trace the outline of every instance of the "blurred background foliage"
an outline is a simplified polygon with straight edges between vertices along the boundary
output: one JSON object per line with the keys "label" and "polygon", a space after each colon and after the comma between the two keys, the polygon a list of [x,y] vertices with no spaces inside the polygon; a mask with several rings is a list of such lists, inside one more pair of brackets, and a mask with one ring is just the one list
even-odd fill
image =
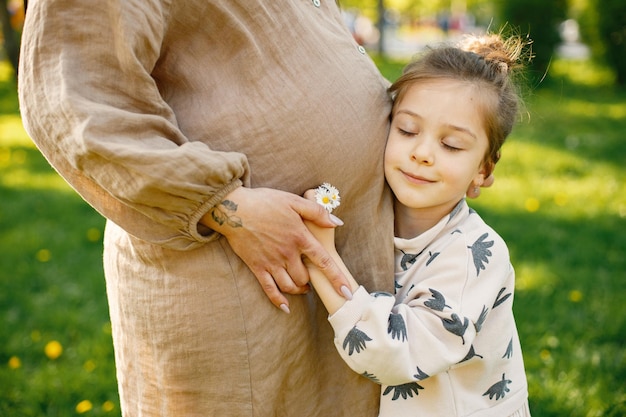
{"label": "blurred background foliage", "polygon": [[[558,28],[567,19],[574,19],[580,26],[581,41],[592,49],[593,58],[606,64],[613,70],[616,84],[623,86],[626,82],[626,2],[622,0],[338,0],[343,10],[354,10],[374,23],[378,36],[375,46],[379,54],[386,54],[384,39],[390,25],[403,28],[411,27],[429,20],[449,25],[456,19],[470,19],[472,26],[495,29],[508,25],[511,30],[528,37],[534,41],[533,51],[536,56],[532,63],[532,76],[539,79],[548,73],[548,66],[554,56],[555,47],[563,40]],[[20,33],[24,17],[25,0],[0,0],[0,18],[4,55],[16,70],[18,61]]]}
{"label": "blurred background foliage", "polygon": [[[608,66],[613,72],[616,84],[622,86],[626,85],[626,1],[622,0],[340,0],[339,3],[344,10],[357,10],[375,23],[376,30],[384,35],[385,31],[381,29],[392,24],[398,24],[405,29],[420,23],[440,20],[444,15],[452,18],[461,16],[470,17],[474,26],[496,30],[506,24],[512,30],[533,40],[535,58],[532,65],[533,78],[539,79],[546,75],[549,63],[554,59],[555,49],[562,39],[558,32],[565,19],[574,19],[580,26],[580,41],[590,47],[593,59]],[[384,49],[377,45],[379,52],[384,53]]]}

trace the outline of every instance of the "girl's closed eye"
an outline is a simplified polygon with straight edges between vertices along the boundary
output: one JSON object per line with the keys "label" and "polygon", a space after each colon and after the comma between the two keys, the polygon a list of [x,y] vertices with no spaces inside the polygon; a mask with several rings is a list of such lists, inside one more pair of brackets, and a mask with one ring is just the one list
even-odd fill
{"label": "girl's closed eye", "polygon": [[419,135],[421,129],[420,125],[415,118],[407,115],[401,112],[393,118],[392,123],[392,127],[400,136],[411,137]]}
{"label": "girl's closed eye", "polygon": [[462,151],[464,149],[453,144],[451,143],[447,143],[442,141],[441,143],[444,148],[449,151],[454,152]]}
{"label": "girl's closed eye", "polygon": [[395,128],[400,135],[403,136],[412,137],[420,134],[421,129],[420,126],[415,123],[411,122],[409,123],[400,121],[395,124]]}
{"label": "girl's closed eye", "polygon": [[400,128],[397,128],[398,131],[400,135],[409,137],[414,136],[418,134],[418,132],[413,129],[409,130],[404,129]]}

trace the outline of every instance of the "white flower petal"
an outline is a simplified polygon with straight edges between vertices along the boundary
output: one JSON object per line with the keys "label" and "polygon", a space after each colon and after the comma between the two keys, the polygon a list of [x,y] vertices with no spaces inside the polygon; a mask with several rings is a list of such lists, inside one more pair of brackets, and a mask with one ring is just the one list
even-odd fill
{"label": "white flower petal", "polygon": [[317,203],[321,205],[330,213],[334,209],[340,205],[340,197],[338,189],[328,183],[324,183],[316,189],[315,195],[315,199]]}

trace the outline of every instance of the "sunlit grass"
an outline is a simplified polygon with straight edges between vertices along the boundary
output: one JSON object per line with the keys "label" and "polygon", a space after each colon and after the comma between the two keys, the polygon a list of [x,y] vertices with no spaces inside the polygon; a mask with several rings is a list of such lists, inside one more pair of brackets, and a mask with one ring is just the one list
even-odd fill
{"label": "sunlit grass", "polygon": [[601,104],[595,103],[590,103],[581,99],[576,100],[571,99],[562,104],[562,109],[567,113],[572,116],[596,117],[601,116],[618,120],[626,117],[626,104],[622,103],[605,103]]}
{"label": "sunlit grass", "polygon": [[[25,131],[19,113],[12,113],[0,114],[0,160],[0,171],[2,175],[0,179],[0,186],[18,189],[42,189],[54,190],[71,193],[70,187],[54,171],[50,170],[47,164],[43,161],[39,152]],[[0,63],[0,84],[14,88],[11,69],[5,61]],[[15,91],[10,95],[15,103]],[[35,164],[38,168],[34,171]]]}
{"label": "sunlit grass", "polygon": [[[594,162],[568,151],[565,147],[561,150],[553,147],[531,142],[516,141],[514,136],[503,148],[502,159],[496,167],[496,183],[489,189],[484,190],[483,195],[476,204],[506,210],[536,212],[565,219],[582,219],[603,215],[613,215],[624,218],[624,208],[626,204],[626,175],[624,170],[610,163],[604,162]],[[529,199],[537,200],[538,205],[529,210]],[[593,199],[593,204],[589,204],[589,199]]]}
{"label": "sunlit grass", "polygon": [[[55,172],[50,170],[38,151],[22,129],[0,129],[8,132],[6,138],[0,146],[0,172],[2,172],[0,179],[0,186],[8,188],[23,190],[29,189],[36,190],[54,190],[62,192],[72,193],[71,189],[63,179]],[[0,126],[2,126],[2,120],[0,120]]]}
{"label": "sunlit grass", "polygon": [[26,146],[34,148],[34,144],[30,140],[23,127],[21,119],[18,114],[4,114],[0,116],[0,135],[3,145],[16,146]]}
{"label": "sunlit grass", "polygon": [[577,85],[592,87],[612,86],[615,80],[615,73],[606,67],[587,60],[556,60],[551,63],[550,73],[553,77],[560,78]]}
{"label": "sunlit grass", "polygon": [[13,70],[7,60],[0,60],[0,82],[4,83],[8,82],[12,79],[13,75]]}
{"label": "sunlit grass", "polygon": [[19,114],[12,71],[6,62],[0,62],[0,254],[0,341],[0,415],[25,417],[86,415],[97,416],[120,416],[116,386],[111,337],[101,265],[103,219],[86,205],[50,167],[24,131]]}
{"label": "sunlit grass", "polygon": [[[528,101],[530,119],[519,124],[503,150],[503,157],[496,170],[496,184],[474,203],[509,243],[518,278],[517,283],[518,293],[515,306],[527,364],[532,411],[534,416],[623,416],[626,409],[624,388],[618,388],[626,375],[626,358],[624,339],[626,309],[619,299],[626,273],[626,240],[622,231],[626,229],[626,171],[623,166],[626,149],[623,133],[626,129],[626,94],[606,87],[590,90],[568,84],[573,78],[554,79],[551,88],[537,91]],[[603,85],[602,77],[588,79],[586,85]],[[606,372],[610,378],[601,377]]]}
{"label": "sunlit grass", "polygon": [[[31,189],[32,190],[54,190],[62,192],[72,193],[71,189],[56,172],[52,171],[37,173],[33,173],[28,159],[33,158],[34,152],[29,152],[22,148],[8,148],[0,147],[0,170],[3,174],[0,178],[0,186],[8,188],[23,190]],[[36,158],[40,159],[39,154]]]}

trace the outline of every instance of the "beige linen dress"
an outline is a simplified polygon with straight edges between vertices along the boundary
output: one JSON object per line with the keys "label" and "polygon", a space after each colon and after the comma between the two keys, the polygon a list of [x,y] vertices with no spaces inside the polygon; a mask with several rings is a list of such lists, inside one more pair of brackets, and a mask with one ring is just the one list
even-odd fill
{"label": "beige linen dress", "polygon": [[271,305],[252,274],[218,234],[198,230],[197,221],[229,192],[239,186],[276,188],[298,194],[327,180],[342,191],[342,205],[335,213],[346,222],[338,231],[338,247],[352,272],[371,290],[393,290],[393,221],[391,197],[383,182],[382,157],[388,125],[389,102],[385,92],[386,82],[346,30],[334,0],[259,1],[251,0],[30,0],[24,29],[18,93],[25,127],[48,160],[78,193],[108,220],[105,236],[104,263],[122,410],[125,416],[376,416],[379,387],[351,371],[338,356],[326,312],[315,294],[290,297],[290,316]]}

